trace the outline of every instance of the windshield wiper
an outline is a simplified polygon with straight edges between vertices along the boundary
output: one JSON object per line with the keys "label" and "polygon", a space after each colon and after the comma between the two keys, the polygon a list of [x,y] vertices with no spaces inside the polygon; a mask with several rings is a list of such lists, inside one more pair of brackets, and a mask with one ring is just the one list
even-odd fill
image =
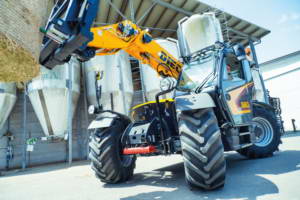
{"label": "windshield wiper", "polygon": [[218,49],[222,48],[224,45],[224,44],[220,42],[216,42],[216,43],[212,45],[197,51],[187,56],[183,57],[183,60],[186,62],[190,62],[200,57],[201,58],[208,58],[212,53]]}
{"label": "windshield wiper", "polygon": [[204,86],[214,73],[215,72],[211,72],[201,83],[202,84],[200,84],[196,87],[195,92],[196,94],[200,93],[203,86]]}

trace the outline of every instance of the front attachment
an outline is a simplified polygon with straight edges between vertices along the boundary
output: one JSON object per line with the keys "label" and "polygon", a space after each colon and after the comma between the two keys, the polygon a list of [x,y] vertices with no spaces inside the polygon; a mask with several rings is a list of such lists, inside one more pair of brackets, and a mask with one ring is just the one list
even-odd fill
{"label": "front attachment", "polygon": [[54,68],[57,65],[62,64],[68,61],[72,54],[76,54],[81,60],[86,60],[94,56],[94,51],[87,47],[88,42],[93,41],[93,35],[90,31],[90,29],[96,16],[98,9],[99,0],[58,0],[52,10],[47,23],[46,27],[40,29],[45,35],[43,39],[42,48],[39,59],[40,64],[50,69]]}
{"label": "front attachment", "polygon": [[[160,108],[161,109],[157,109],[157,102],[148,102],[144,104],[134,107],[132,113],[132,117],[134,121],[126,130],[124,133],[122,143],[125,144],[125,148],[122,153],[126,154],[153,155],[170,154],[175,153],[180,151],[179,137],[178,133],[174,101],[172,100],[161,100],[159,104]],[[162,132],[165,135],[162,138]],[[159,118],[161,115],[161,121]]]}

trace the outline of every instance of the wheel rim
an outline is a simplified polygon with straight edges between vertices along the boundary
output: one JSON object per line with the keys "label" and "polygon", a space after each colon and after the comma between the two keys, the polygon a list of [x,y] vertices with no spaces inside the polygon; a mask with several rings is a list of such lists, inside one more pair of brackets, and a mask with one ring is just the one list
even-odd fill
{"label": "wheel rim", "polygon": [[269,121],[264,118],[260,117],[255,117],[253,120],[254,131],[256,138],[255,146],[264,147],[270,144],[272,141],[274,133],[273,128]]}

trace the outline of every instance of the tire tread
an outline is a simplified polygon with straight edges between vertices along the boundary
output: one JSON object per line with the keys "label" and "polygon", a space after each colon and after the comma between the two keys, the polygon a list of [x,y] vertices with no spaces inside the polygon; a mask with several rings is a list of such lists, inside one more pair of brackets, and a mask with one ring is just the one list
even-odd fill
{"label": "tire tread", "polygon": [[221,135],[216,118],[212,109],[203,109],[196,112],[188,111],[182,112],[179,116],[179,121],[178,121],[181,140],[183,157],[185,169],[186,179],[189,185],[206,190],[212,190],[223,186],[225,181],[225,177],[226,165],[224,157],[224,148],[221,139]]}
{"label": "tire tread", "polygon": [[120,135],[126,127],[122,122],[117,121],[114,125],[108,128],[102,129],[96,129],[94,133],[92,133],[91,138],[89,145],[90,148],[89,157],[91,160],[91,169],[95,172],[95,176],[103,182],[108,183],[118,183],[126,181],[132,177],[135,166],[136,157],[133,157],[131,162],[129,166],[122,166],[119,156],[118,148]]}

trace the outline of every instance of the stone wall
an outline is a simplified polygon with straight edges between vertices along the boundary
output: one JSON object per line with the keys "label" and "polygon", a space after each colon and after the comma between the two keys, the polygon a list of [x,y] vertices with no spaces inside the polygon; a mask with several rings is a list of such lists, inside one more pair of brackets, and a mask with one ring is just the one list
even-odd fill
{"label": "stone wall", "polygon": [[40,48],[40,44],[42,36],[39,32],[39,27],[45,24],[47,18],[49,14],[49,9],[53,4],[51,6],[50,0],[0,0],[0,33],[2,33],[10,38],[20,45],[20,46],[29,51],[37,58]]}

